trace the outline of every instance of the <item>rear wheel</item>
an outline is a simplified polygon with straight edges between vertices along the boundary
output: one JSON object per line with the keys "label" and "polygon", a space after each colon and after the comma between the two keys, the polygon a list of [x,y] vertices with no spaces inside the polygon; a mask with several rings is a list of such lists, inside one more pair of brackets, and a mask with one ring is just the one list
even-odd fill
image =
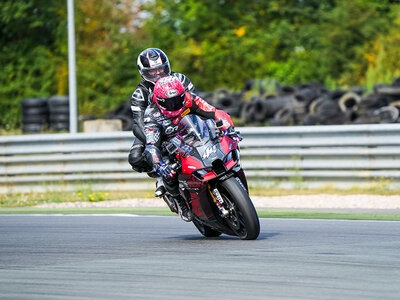
{"label": "rear wheel", "polygon": [[259,218],[251,200],[248,194],[234,177],[232,177],[219,183],[218,189],[226,205],[226,207],[229,211],[229,215],[225,219],[228,225],[236,235],[245,240],[252,240],[257,238],[260,231]]}
{"label": "rear wheel", "polygon": [[203,236],[208,237],[217,237],[221,235],[221,232],[219,232],[206,225],[203,224],[199,221],[195,219],[194,218],[193,222],[196,227]]}

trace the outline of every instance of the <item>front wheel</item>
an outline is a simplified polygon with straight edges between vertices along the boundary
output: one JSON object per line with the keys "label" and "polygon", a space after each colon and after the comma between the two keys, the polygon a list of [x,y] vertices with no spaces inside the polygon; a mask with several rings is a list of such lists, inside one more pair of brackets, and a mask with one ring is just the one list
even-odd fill
{"label": "front wheel", "polygon": [[234,233],[242,239],[247,240],[252,240],[258,237],[260,230],[259,218],[252,202],[247,192],[242,187],[234,177],[231,177],[218,184],[218,189],[229,212],[229,214],[225,220]]}

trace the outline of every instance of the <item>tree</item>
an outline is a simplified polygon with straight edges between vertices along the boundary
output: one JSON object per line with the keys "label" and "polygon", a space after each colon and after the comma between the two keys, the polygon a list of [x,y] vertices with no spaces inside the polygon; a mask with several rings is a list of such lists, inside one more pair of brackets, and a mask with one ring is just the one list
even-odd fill
{"label": "tree", "polygon": [[[2,68],[0,75],[0,108],[3,114],[0,120],[0,127],[14,128],[20,124],[20,102],[23,98],[36,97],[48,98],[52,95],[68,93],[68,64],[67,21],[66,0],[47,1],[43,0],[16,1],[7,0],[0,7],[0,61]],[[131,90],[140,79],[136,67],[136,56],[143,42],[135,39],[144,34],[131,24],[133,4],[129,1],[105,0],[75,0],[75,12],[77,56],[77,85],[80,114],[95,114],[100,115],[122,101],[127,101]]]}
{"label": "tree", "polygon": [[56,71],[62,51],[59,46],[67,38],[62,29],[66,23],[64,5],[64,1],[57,0],[49,2],[43,0],[19,1],[5,0],[0,7],[0,61],[2,68],[0,75],[0,108],[2,115],[0,122],[0,127],[15,127],[19,122],[19,101],[24,97],[44,97],[56,93]]}

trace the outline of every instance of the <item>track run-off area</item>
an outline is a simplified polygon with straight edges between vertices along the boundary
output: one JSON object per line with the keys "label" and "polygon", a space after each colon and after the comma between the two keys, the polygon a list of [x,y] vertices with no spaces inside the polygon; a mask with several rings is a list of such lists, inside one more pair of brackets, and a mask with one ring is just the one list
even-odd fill
{"label": "track run-off area", "polygon": [[273,219],[261,219],[261,233],[256,241],[244,241],[225,235],[215,238],[203,238],[192,223],[185,223],[175,216],[160,216],[127,214],[111,215],[0,215],[0,299],[224,299],[398,299],[400,292],[400,221],[390,221]]}

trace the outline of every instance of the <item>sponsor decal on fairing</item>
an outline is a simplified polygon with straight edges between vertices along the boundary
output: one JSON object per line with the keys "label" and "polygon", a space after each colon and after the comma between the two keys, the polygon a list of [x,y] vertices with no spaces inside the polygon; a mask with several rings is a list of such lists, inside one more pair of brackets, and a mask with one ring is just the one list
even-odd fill
{"label": "sponsor decal on fairing", "polygon": [[215,145],[208,147],[204,152],[204,153],[202,157],[203,159],[207,159],[212,153],[216,153],[217,149],[217,145]]}

